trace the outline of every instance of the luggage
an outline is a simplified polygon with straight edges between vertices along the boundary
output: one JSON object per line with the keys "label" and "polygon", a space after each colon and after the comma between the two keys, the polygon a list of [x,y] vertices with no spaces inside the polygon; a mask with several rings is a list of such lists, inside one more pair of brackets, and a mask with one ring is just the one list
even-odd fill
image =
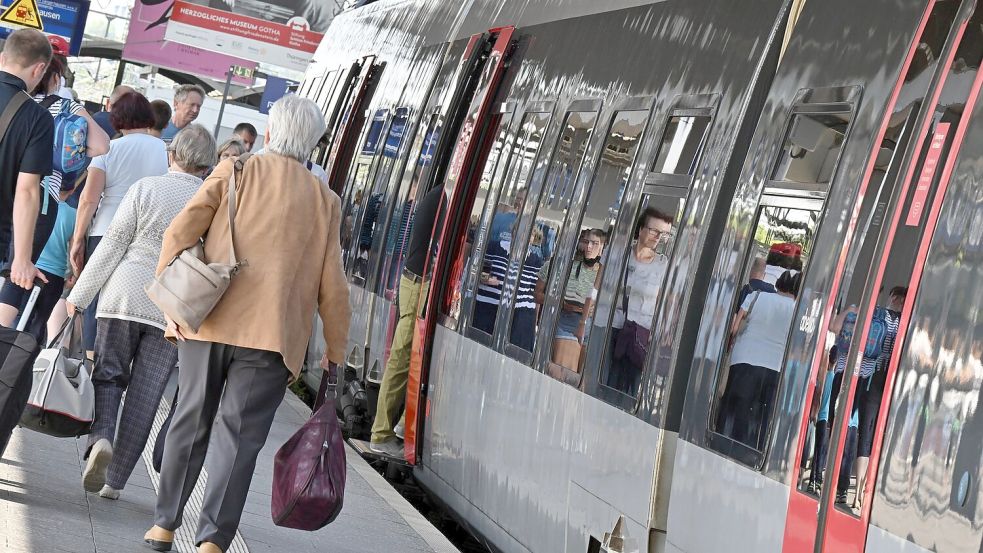
{"label": "luggage", "polygon": [[94,418],[95,395],[81,342],[80,317],[76,314],[68,319],[46,349],[42,350],[34,363],[31,393],[19,423],[24,427],[53,437],[77,437],[88,433]]}
{"label": "luggage", "polygon": [[35,337],[23,330],[37,302],[43,283],[37,280],[15,329],[0,327],[0,456],[2,456],[14,428],[18,423],[24,410],[31,391],[32,379],[32,368],[41,348]]}
{"label": "luggage", "polygon": [[324,372],[311,419],[292,436],[275,454],[271,508],[274,523],[279,526],[311,531],[320,529],[334,520],[342,510],[347,470],[344,444],[333,400],[327,393],[329,379],[333,380],[336,369],[333,365]]}

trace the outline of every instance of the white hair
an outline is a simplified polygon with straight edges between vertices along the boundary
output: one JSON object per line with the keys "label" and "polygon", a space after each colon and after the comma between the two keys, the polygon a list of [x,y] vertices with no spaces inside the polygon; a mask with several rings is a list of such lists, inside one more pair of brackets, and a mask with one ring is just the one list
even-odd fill
{"label": "white hair", "polygon": [[274,103],[269,112],[267,124],[269,139],[265,146],[267,151],[296,159],[303,162],[308,158],[311,152],[325,133],[326,125],[319,107],[312,100],[291,94],[283,97]]}
{"label": "white hair", "polygon": [[169,147],[174,156],[174,161],[182,168],[189,171],[193,171],[206,169],[214,164],[217,156],[216,151],[216,142],[209,131],[199,124],[191,123],[178,132]]}

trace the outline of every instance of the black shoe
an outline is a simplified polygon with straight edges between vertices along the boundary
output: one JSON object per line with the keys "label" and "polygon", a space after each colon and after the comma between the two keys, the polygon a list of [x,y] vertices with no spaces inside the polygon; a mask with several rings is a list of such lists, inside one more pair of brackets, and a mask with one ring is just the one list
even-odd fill
{"label": "black shoe", "polygon": [[836,494],[835,499],[835,503],[838,504],[845,504],[847,500],[847,492],[845,491],[838,491]]}

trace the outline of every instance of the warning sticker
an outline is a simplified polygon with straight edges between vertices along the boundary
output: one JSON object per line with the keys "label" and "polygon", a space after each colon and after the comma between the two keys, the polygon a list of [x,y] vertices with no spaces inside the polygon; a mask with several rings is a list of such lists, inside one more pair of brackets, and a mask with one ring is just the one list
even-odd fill
{"label": "warning sticker", "polygon": [[0,24],[7,27],[18,28],[25,27],[43,31],[43,25],[36,0],[15,0],[0,16]]}

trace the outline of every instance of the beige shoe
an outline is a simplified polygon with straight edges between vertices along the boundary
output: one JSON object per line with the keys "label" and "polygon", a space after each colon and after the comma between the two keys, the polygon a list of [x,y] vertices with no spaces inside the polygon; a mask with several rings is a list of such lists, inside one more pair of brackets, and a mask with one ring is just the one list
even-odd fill
{"label": "beige shoe", "polygon": [[91,493],[98,493],[103,487],[105,483],[108,466],[112,460],[113,452],[113,447],[109,440],[102,438],[97,441],[90,449],[85,469],[83,475],[83,486],[85,491]]}
{"label": "beige shoe", "polygon": [[144,540],[154,551],[165,552],[170,551],[172,547],[174,538],[174,532],[155,525],[144,535]]}
{"label": "beige shoe", "polygon": [[223,553],[222,549],[217,545],[211,542],[202,542],[198,547],[198,553]]}

